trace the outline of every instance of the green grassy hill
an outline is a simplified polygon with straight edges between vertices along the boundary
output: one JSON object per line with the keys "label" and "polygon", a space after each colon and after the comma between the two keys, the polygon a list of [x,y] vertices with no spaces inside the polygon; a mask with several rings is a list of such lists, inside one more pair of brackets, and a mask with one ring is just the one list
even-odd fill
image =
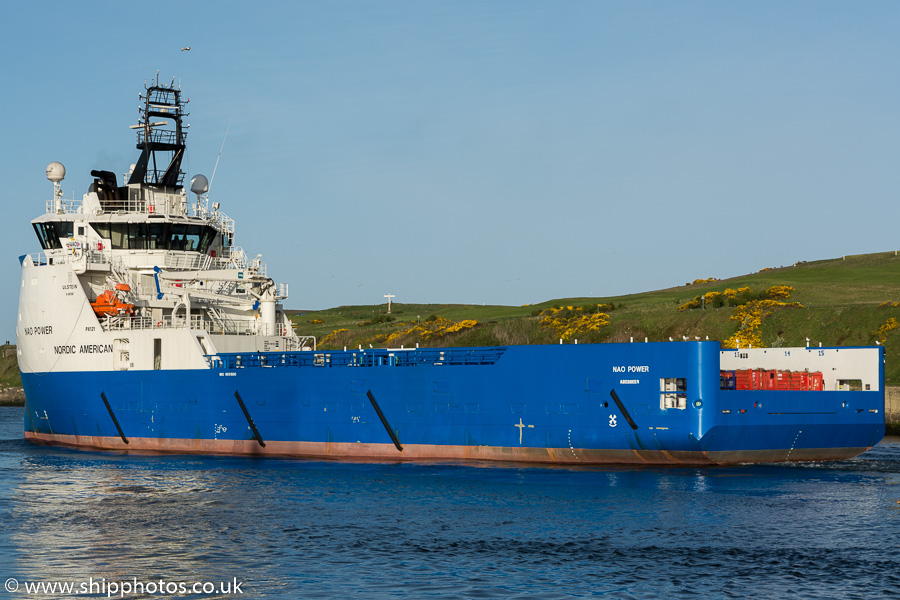
{"label": "green grassy hill", "polygon": [[13,386],[17,387],[21,386],[18,369],[17,360],[15,352],[15,346],[11,345],[2,345],[0,348],[0,387],[9,387]]}
{"label": "green grassy hill", "polygon": [[[764,347],[805,346],[808,337],[812,346],[871,345],[881,336],[886,346],[886,375],[889,385],[900,385],[900,328],[886,331],[881,329],[893,319],[900,319],[900,306],[883,306],[887,302],[900,304],[900,257],[893,252],[801,263],[728,279],[693,284],[662,290],[614,297],[557,299],[531,306],[515,307],[497,306],[392,304],[392,315],[386,315],[386,306],[345,306],[291,316],[299,334],[316,335],[321,349],[364,346],[430,346],[559,343],[559,331],[541,324],[543,310],[555,306],[582,308],[582,315],[602,304],[610,322],[596,331],[579,332],[566,341],[593,342],[657,341],[681,340],[685,337],[724,341],[737,332],[741,324],[730,319],[736,310],[728,305],[683,311],[677,308],[703,294],[747,287],[757,294],[780,284],[795,288],[787,302],[799,302],[803,307],[769,309],[758,330]],[[456,322],[475,320],[478,325],[442,335],[423,333],[427,321],[440,324],[434,317]],[[421,327],[403,335],[417,323]]]}
{"label": "green grassy hill", "polygon": [[0,406],[11,405],[18,405],[22,404],[22,400],[21,393],[17,391],[21,386],[15,350],[15,346],[9,345],[2,345],[0,348]]}

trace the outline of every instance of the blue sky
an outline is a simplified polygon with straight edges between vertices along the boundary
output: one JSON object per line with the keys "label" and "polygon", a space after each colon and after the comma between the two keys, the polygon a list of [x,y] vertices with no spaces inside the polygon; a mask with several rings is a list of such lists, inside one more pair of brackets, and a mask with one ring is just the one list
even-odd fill
{"label": "blue sky", "polygon": [[289,309],[382,303],[388,291],[400,302],[450,302],[518,305],[571,296],[605,296],[674,286],[699,277],[726,277],[803,260],[896,249],[900,138],[900,4],[893,2],[515,2],[304,2],[4,3],[0,11],[3,207],[3,275],[10,283],[0,295],[8,338],[13,336],[19,276],[16,256],[40,248],[28,221],[41,213],[53,190],[43,170],[54,159],[66,165],[65,195],[80,198],[91,182],[91,168],[123,173],[138,155],[129,126],[137,121],[138,95],[149,77],[180,81],[190,102],[187,172],[211,175],[229,120],[233,120],[210,194],[237,223],[236,243],[267,261],[270,276],[290,284]]}

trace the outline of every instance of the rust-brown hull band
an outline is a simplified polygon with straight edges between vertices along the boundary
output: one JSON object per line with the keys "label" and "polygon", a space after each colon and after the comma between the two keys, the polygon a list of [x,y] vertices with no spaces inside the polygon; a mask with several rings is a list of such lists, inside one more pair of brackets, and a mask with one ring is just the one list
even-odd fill
{"label": "rust-brown hull band", "polygon": [[25,438],[34,442],[94,450],[106,450],[136,453],[207,454],[288,457],[358,461],[493,461],[544,464],[587,465],[714,465],[787,461],[789,453],[791,461],[822,461],[848,459],[865,452],[868,448],[783,449],[718,452],[549,448],[446,445],[405,445],[402,454],[391,444],[284,441],[269,441],[261,448],[256,439],[242,440],[181,439],[175,438],[129,438],[127,446],[119,437],[37,433],[25,431]]}

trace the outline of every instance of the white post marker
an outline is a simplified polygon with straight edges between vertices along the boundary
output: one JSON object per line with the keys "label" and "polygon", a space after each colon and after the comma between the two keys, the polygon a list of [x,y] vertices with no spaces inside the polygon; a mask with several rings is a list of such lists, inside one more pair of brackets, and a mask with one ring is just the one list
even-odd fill
{"label": "white post marker", "polygon": [[391,299],[396,296],[392,294],[387,294],[383,296],[388,299],[388,309],[387,311],[390,315],[391,311]]}

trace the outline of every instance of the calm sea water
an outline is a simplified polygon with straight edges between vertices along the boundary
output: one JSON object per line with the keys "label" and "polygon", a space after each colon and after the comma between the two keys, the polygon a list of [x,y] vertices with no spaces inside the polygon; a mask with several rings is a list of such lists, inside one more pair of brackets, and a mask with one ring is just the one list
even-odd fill
{"label": "calm sea water", "polygon": [[[22,408],[0,408],[0,580],[15,578],[19,591],[2,593],[11,598],[86,597],[57,592],[51,595],[24,592],[26,582],[181,582],[240,583],[240,592],[174,594],[184,598],[514,598],[547,599],[601,596],[612,598],[875,598],[900,596],[900,439],[889,439],[858,459],[838,463],[727,468],[639,468],[570,469],[453,465],[353,464],[295,460],[133,455],[77,451],[29,444],[21,440]],[[97,587],[87,597],[107,597]],[[174,597],[144,592],[136,597]]]}

